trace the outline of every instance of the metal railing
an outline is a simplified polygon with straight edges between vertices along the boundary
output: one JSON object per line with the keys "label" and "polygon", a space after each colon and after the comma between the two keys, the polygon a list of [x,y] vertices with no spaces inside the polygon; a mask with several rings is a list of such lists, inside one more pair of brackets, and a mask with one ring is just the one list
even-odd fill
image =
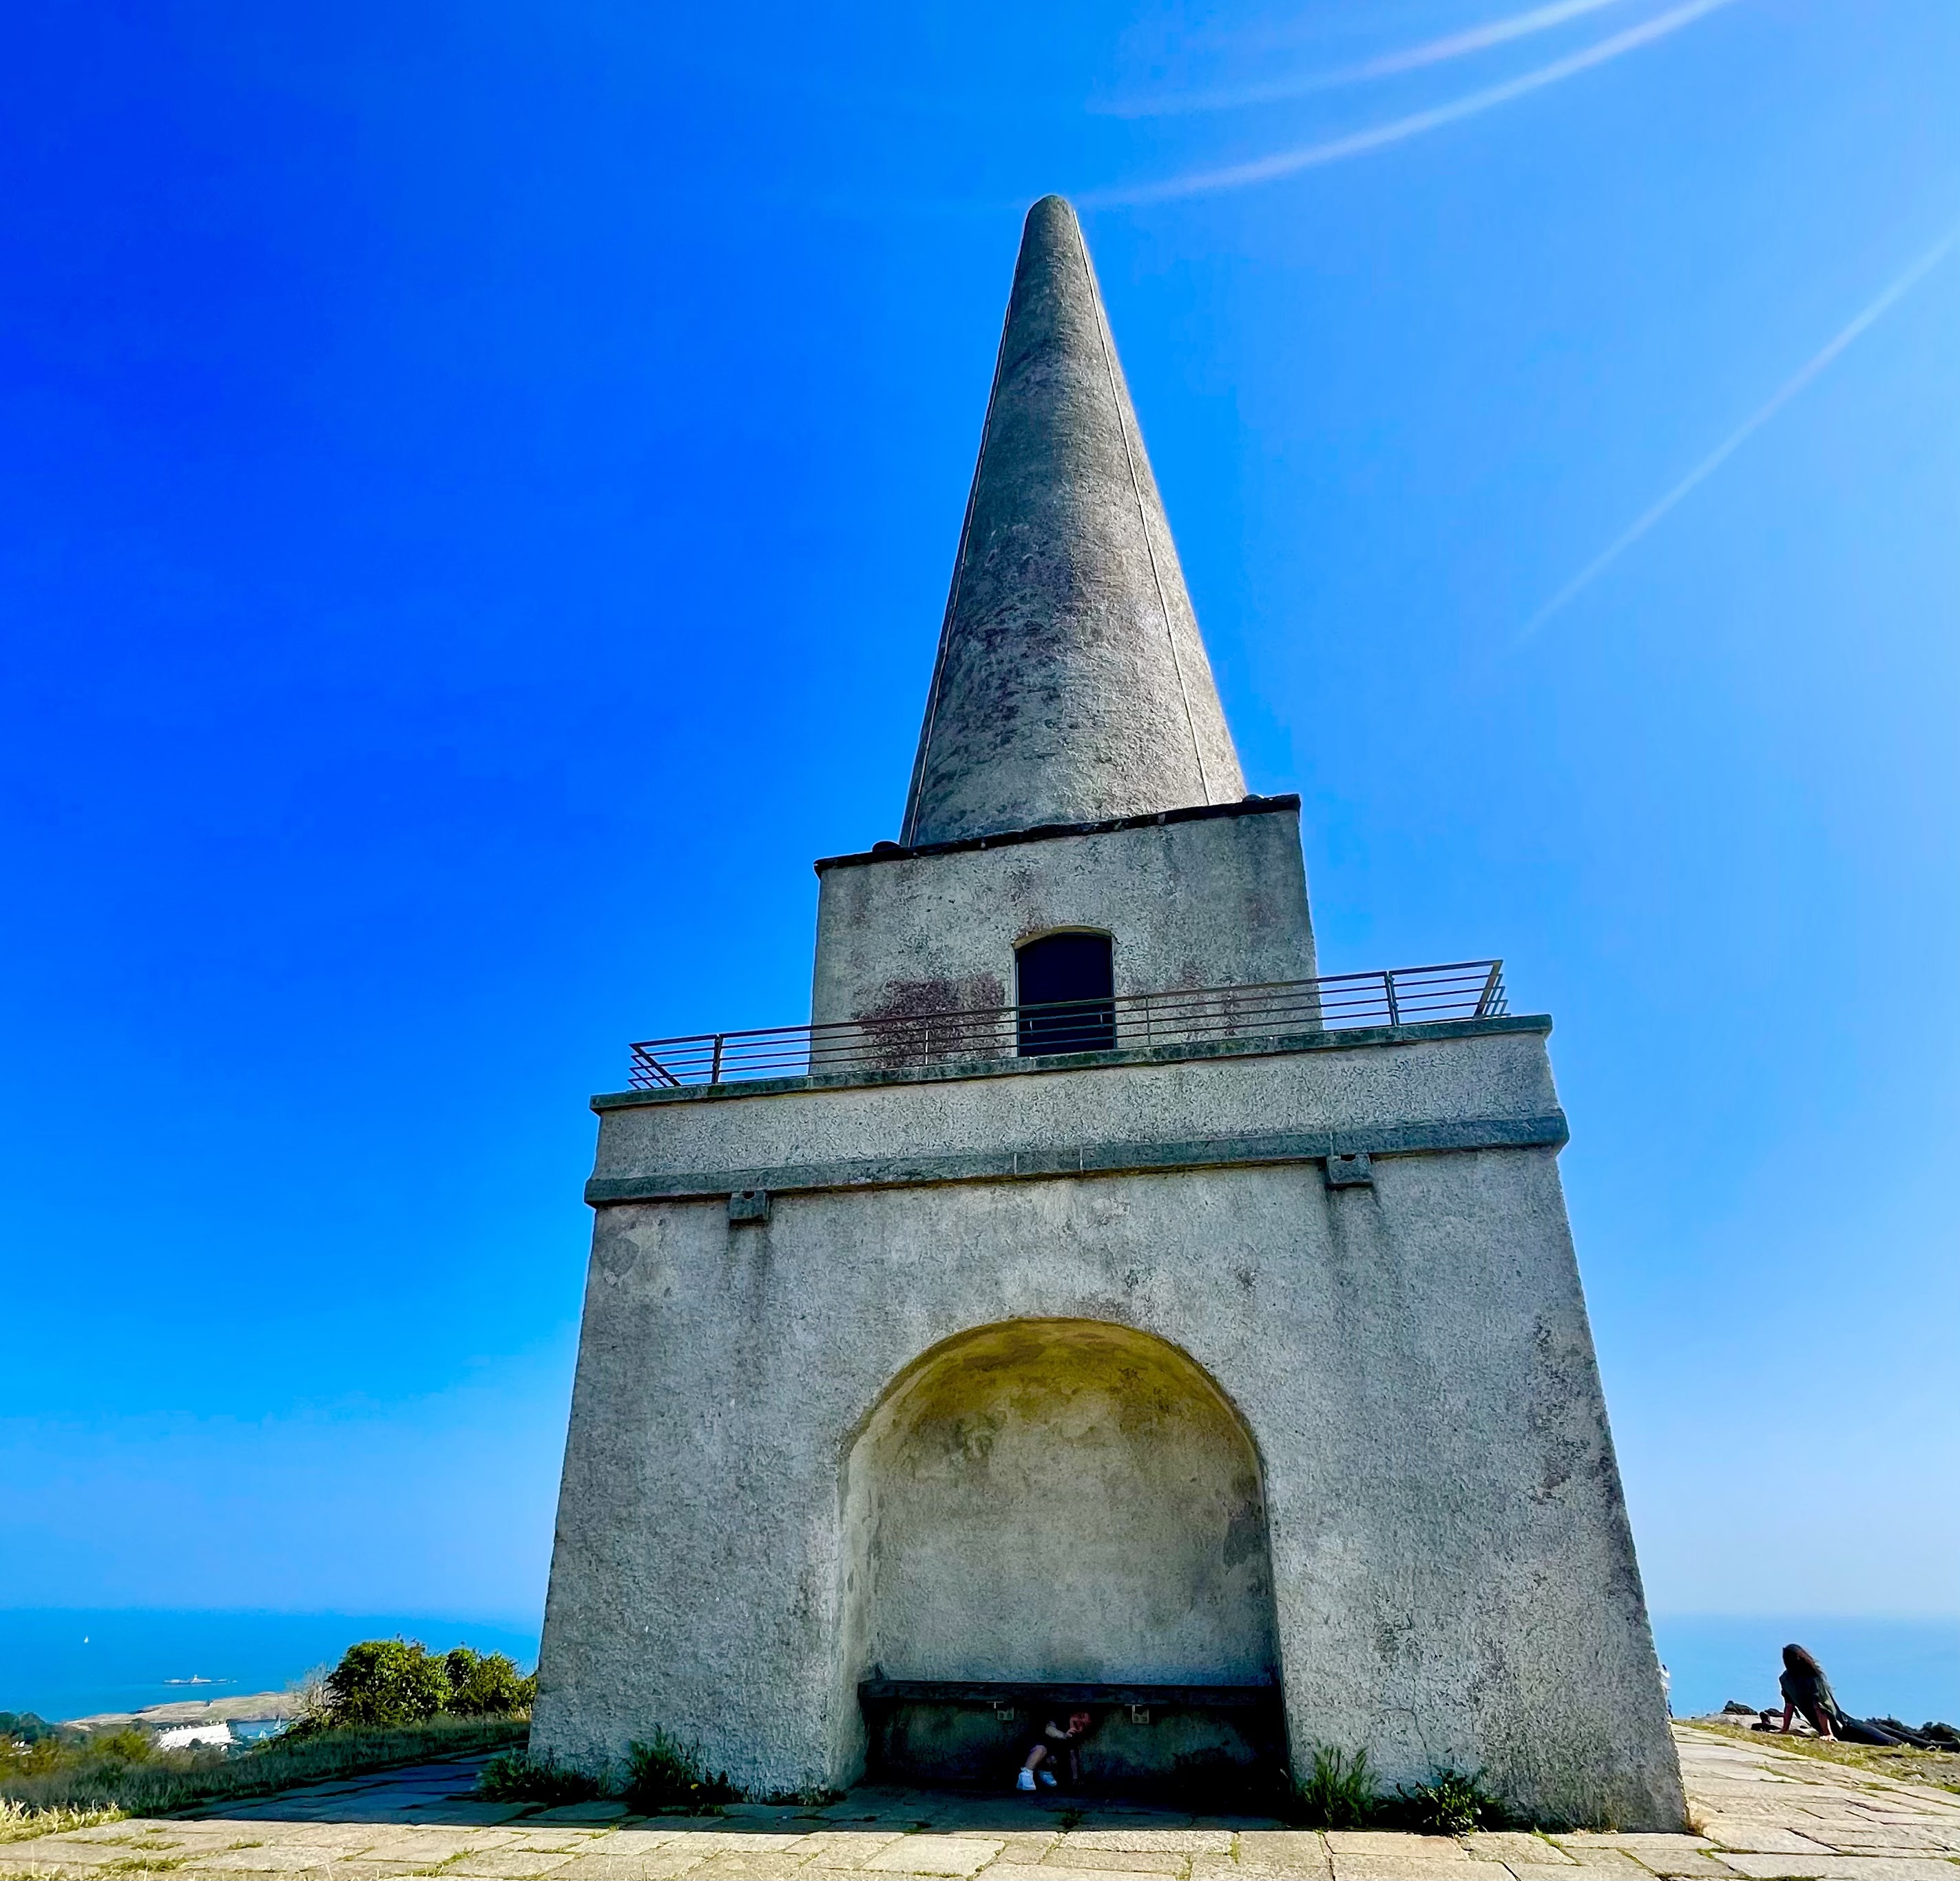
{"label": "metal railing", "polygon": [[759,1078],[913,1068],[1080,1052],[1278,1037],[1344,1027],[1488,1018],[1507,1011],[1501,961],[1487,960],[1328,976],[1312,980],[1153,993],[1109,998],[960,1011],[892,1014],[821,1026],[765,1028],[644,1041],[631,1045],[632,1088],[653,1089],[721,1084]]}

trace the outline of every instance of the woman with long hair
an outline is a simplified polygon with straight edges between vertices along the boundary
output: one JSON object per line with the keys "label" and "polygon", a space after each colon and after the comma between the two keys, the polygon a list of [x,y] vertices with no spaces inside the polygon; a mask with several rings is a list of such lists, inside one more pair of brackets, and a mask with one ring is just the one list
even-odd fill
{"label": "woman with long hair", "polygon": [[1785,1704],[1781,1728],[1784,1735],[1791,1732],[1794,1717],[1799,1714],[1821,1738],[1831,1739],[1840,1735],[1836,1726],[1841,1715],[1825,1672],[1815,1657],[1799,1644],[1789,1644],[1783,1648],[1783,1670],[1778,1682]]}
{"label": "woman with long hair", "polygon": [[1906,1740],[1869,1720],[1848,1717],[1838,1704],[1828,1678],[1817,1659],[1799,1644],[1790,1644],[1783,1648],[1784,1669],[1779,1680],[1785,1704],[1781,1728],[1785,1735],[1792,1730],[1793,1717],[1799,1714],[1821,1738],[1868,1745],[1896,1746]]}

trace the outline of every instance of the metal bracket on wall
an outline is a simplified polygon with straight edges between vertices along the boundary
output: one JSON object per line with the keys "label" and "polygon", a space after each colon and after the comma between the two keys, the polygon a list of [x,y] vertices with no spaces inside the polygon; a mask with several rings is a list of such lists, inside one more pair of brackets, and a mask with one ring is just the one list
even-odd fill
{"label": "metal bracket on wall", "polygon": [[1374,1177],[1370,1154],[1364,1151],[1346,1154],[1331,1153],[1326,1159],[1325,1179],[1328,1189],[1373,1185]]}
{"label": "metal bracket on wall", "polygon": [[767,1224],[771,1213],[771,1192],[762,1189],[738,1191],[730,1195],[727,1211],[728,1220],[730,1226],[749,1226]]}

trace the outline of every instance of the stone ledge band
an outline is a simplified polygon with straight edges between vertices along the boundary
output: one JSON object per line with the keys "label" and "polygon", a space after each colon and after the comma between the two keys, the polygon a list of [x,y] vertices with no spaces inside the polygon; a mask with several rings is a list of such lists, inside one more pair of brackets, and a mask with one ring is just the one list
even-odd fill
{"label": "stone ledge band", "polygon": [[747,1190],[778,1195],[1147,1173],[1163,1170],[1324,1162],[1330,1157],[1366,1153],[1370,1158],[1488,1149],[1563,1147],[1570,1132],[1562,1110],[1538,1116],[1397,1124],[1358,1130],[1322,1131],[1153,1143],[1107,1143],[1060,1149],[853,1160],[751,1169],[591,1179],[584,1198],[593,1208],[641,1201],[721,1198]]}

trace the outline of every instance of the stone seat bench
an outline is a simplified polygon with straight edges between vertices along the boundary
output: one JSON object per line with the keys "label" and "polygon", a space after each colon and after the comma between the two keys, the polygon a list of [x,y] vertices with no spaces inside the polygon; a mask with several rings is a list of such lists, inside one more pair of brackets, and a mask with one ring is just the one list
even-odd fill
{"label": "stone seat bench", "polygon": [[1085,1777],[1122,1784],[1248,1773],[1283,1763],[1284,1731],[1277,1684],[890,1679],[880,1677],[861,1682],[858,1693],[870,1736],[870,1768],[877,1774],[916,1782],[1004,1782],[1032,1736],[1049,1717],[1087,1708],[1097,1718],[1081,1752]]}

